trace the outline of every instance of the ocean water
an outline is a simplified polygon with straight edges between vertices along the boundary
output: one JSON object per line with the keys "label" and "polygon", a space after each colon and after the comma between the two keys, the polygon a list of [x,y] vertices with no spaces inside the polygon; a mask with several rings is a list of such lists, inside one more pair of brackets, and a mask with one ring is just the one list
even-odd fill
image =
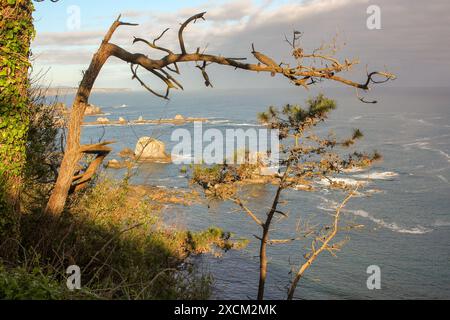
{"label": "ocean water", "polygon": [[[349,241],[335,258],[324,252],[298,285],[297,299],[450,299],[450,90],[445,88],[379,88],[373,93],[379,104],[361,104],[350,89],[323,89],[328,96],[337,100],[338,108],[318,131],[325,132],[348,133],[354,128],[360,128],[365,135],[357,148],[364,151],[378,150],[385,159],[366,171],[348,173],[344,178],[348,182],[365,181],[361,196],[352,199],[345,210],[345,221],[364,225],[364,229],[348,232]],[[287,103],[300,104],[318,92],[292,88],[256,90],[205,90],[175,94],[170,102],[161,101],[144,92],[112,94],[93,94],[90,102],[100,106],[110,119],[124,118],[132,120],[141,116],[145,119],[169,118],[179,114],[184,116],[213,118],[204,128],[246,128],[257,126],[256,114],[267,109],[269,105],[281,106]],[[233,233],[235,237],[250,239],[250,244],[245,250],[227,252],[220,259],[207,255],[194,259],[200,268],[214,275],[214,298],[235,299],[255,298],[258,279],[258,241],[252,236],[261,232],[247,216],[228,203],[213,202],[184,207],[168,208],[168,222],[195,230],[215,225]],[[316,194],[290,190],[283,195],[286,204],[283,208],[290,217],[276,222],[273,239],[295,236],[297,220],[325,223],[330,221],[330,211],[344,195],[330,192],[323,186]],[[179,127],[167,125],[112,126],[87,126],[83,128],[82,142],[94,142],[101,138],[117,140],[110,158],[118,158],[117,153],[125,147],[134,148],[139,137],[151,135],[165,142],[169,151],[176,142],[169,141],[172,131]],[[292,268],[299,265],[310,242],[305,241],[271,247],[268,254],[270,258],[266,292],[266,298],[284,299]],[[189,188],[188,180],[180,172],[180,167],[172,164],[141,164],[132,182],[174,188]],[[275,191],[271,185],[249,187],[249,207],[263,215]],[[367,290],[367,266],[376,265],[381,268],[381,290]],[[111,170],[111,175],[120,176],[123,171]],[[181,127],[192,130],[193,124],[187,124]],[[63,97],[69,103],[72,97]]]}

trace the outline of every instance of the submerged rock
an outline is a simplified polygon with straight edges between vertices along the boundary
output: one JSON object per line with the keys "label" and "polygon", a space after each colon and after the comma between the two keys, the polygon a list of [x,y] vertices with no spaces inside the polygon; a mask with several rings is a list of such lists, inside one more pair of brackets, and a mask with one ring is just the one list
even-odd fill
{"label": "submerged rock", "polygon": [[94,105],[88,104],[86,108],[85,113],[84,113],[86,116],[99,115],[103,114],[103,112],[100,107]]}
{"label": "submerged rock", "polygon": [[110,121],[108,118],[104,117],[99,117],[101,118],[97,118],[97,122],[102,123],[109,123]]}
{"label": "submerged rock", "polygon": [[127,123],[126,119],[122,118],[124,117],[119,117],[119,120],[118,120],[120,124],[126,124]]}
{"label": "submerged rock", "polygon": [[115,159],[109,160],[106,166],[107,168],[116,169],[120,169],[130,167],[134,166],[132,162],[128,160],[122,161],[122,162]]}
{"label": "submerged rock", "polygon": [[134,151],[129,148],[124,148],[126,149],[121,150],[118,154],[120,157],[125,158],[130,158],[134,156]]}
{"label": "submerged rock", "polygon": [[171,158],[165,151],[165,144],[160,141],[150,137],[143,137],[139,139],[139,140],[136,146],[134,154],[137,160],[142,161],[159,161],[170,162]]}
{"label": "submerged rock", "polygon": [[107,166],[108,168],[119,169],[123,167],[123,163],[122,165],[118,160],[114,159],[113,159],[109,161],[108,160]]}

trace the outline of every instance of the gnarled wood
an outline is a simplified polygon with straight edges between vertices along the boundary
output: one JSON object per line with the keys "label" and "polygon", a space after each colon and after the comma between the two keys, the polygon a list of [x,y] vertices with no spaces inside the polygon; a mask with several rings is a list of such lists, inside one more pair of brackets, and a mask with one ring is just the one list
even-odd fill
{"label": "gnarled wood", "polygon": [[[360,83],[335,75],[341,72],[349,70],[356,62],[345,61],[343,64],[336,59],[319,53],[321,49],[316,49],[312,55],[297,54],[304,49],[294,47],[293,55],[297,60],[297,66],[291,67],[282,63],[278,65],[272,64],[268,65],[245,63],[239,61],[243,58],[229,58],[221,56],[200,53],[199,47],[195,53],[188,53],[184,42],[183,33],[186,27],[191,23],[204,18],[205,11],[191,17],[184,22],[179,29],[178,36],[181,53],[175,54],[170,50],[156,45],[156,43],[167,31],[162,32],[152,43],[143,39],[135,38],[134,42],[144,42],[151,48],[168,53],[162,59],[152,59],[141,53],[132,53],[116,45],[109,42],[118,26],[136,26],[136,24],[121,22],[119,17],[112,25],[105,36],[87,71],[85,72],[74,101],[69,121],[66,150],[59,172],[58,178],[46,208],[46,212],[55,215],[60,214],[63,210],[72,182],[73,175],[77,164],[81,157],[80,146],[81,125],[83,121],[84,114],[92,88],[103,66],[112,55],[130,64],[133,78],[138,80],[143,87],[159,97],[169,99],[170,89],[183,89],[180,83],[170,75],[166,70],[179,74],[178,64],[189,62],[203,62],[203,66],[199,68],[207,86],[212,84],[206,72],[206,65],[213,63],[249,71],[260,72],[267,72],[271,74],[280,74],[297,86],[307,87],[321,80],[331,80],[363,90],[368,90],[371,83],[378,83],[372,79],[377,75],[387,80],[395,79],[394,75],[384,72],[371,72],[365,82]],[[167,86],[164,94],[158,93],[143,82],[137,73],[138,65],[157,77]],[[312,64],[305,64],[303,59],[312,59]],[[318,65],[322,66],[324,61],[331,63],[321,67],[316,66],[315,60]]]}

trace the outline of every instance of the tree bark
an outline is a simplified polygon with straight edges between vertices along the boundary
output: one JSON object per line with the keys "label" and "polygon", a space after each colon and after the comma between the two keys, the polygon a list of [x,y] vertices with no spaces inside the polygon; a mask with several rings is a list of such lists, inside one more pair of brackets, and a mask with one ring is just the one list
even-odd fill
{"label": "tree bark", "polygon": [[289,167],[287,167],[276,193],[271,209],[267,215],[267,218],[263,226],[263,235],[261,240],[260,251],[260,272],[258,292],[257,300],[263,300],[264,298],[265,285],[267,274],[267,245],[269,241],[270,226],[273,218],[277,210],[278,204],[280,199],[281,193],[284,187],[284,183],[286,178]]}
{"label": "tree bark", "polygon": [[[93,85],[103,66],[110,56],[115,56],[123,61],[131,64],[133,79],[137,79],[144,88],[159,97],[168,99],[170,89],[183,89],[180,83],[169,74],[164,68],[172,72],[179,73],[177,63],[188,62],[204,62],[203,67],[199,68],[205,80],[206,86],[211,85],[206,70],[206,66],[212,63],[255,72],[263,72],[282,75],[296,85],[308,86],[305,80],[322,79],[333,80],[358,89],[368,90],[371,83],[380,83],[373,80],[373,76],[383,76],[388,80],[395,79],[393,75],[382,72],[373,72],[369,74],[366,83],[357,83],[335,75],[357,63],[347,61],[343,65],[334,58],[324,56],[310,55],[311,58],[318,59],[322,61],[332,61],[333,65],[325,68],[307,67],[284,68],[276,64],[265,65],[261,64],[242,63],[237,60],[245,60],[245,58],[230,58],[200,53],[199,49],[194,53],[188,53],[184,45],[183,32],[189,23],[194,22],[199,19],[204,19],[205,11],[191,17],[182,24],[179,30],[179,41],[181,53],[177,54],[168,49],[157,46],[156,42],[163,36],[167,29],[157,38],[152,43],[136,37],[134,42],[144,42],[153,49],[166,52],[168,54],[160,59],[152,59],[141,53],[132,53],[114,44],[108,43],[117,28],[122,25],[134,26],[137,24],[124,23],[117,19],[110,28],[84,76],[77,93],[73,104],[68,129],[66,151],[63,158],[57,181],[46,208],[46,212],[53,215],[58,215],[63,211],[73,180],[73,175],[78,162],[81,158],[80,145],[81,126],[88,101]],[[165,94],[159,94],[144,84],[137,74],[137,67],[142,67],[163,81],[166,86]]]}
{"label": "tree bark", "polygon": [[59,172],[58,177],[53,190],[46,207],[46,213],[53,215],[58,215],[63,211],[72,183],[74,174],[78,163],[82,155],[80,148],[80,143],[81,127],[91,91],[96,80],[103,66],[110,56],[107,44],[114,31],[118,26],[118,23],[114,23],[106,36],[97,52],[94,56],[88,69],[85,73],[74,100],[69,120],[67,138],[66,148]]}

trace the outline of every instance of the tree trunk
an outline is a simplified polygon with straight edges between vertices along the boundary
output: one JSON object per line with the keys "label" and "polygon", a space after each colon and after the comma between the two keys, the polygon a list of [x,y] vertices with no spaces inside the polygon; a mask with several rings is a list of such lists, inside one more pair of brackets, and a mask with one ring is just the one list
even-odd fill
{"label": "tree trunk", "polygon": [[289,169],[289,165],[281,180],[274,199],[272,205],[271,209],[267,215],[267,219],[263,225],[263,235],[261,239],[260,254],[260,273],[258,293],[258,300],[264,300],[264,293],[265,285],[267,274],[267,245],[269,241],[269,236],[271,223],[275,213],[276,213],[282,191],[284,187],[284,183],[287,177]]}
{"label": "tree trunk", "polygon": [[85,73],[75,98],[70,115],[67,137],[66,148],[59,172],[58,177],[53,190],[46,207],[46,213],[54,215],[59,215],[63,210],[72,184],[75,171],[82,154],[80,150],[80,143],[81,127],[90,94],[92,90],[95,81],[102,67],[109,57],[108,50],[104,47],[107,42],[105,39],[97,52],[94,56],[88,69]]}
{"label": "tree trunk", "polygon": [[258,294],[257,298],[258,300],[262,300],[264,299],[264,295],[265,283],[267,275],[267,244],[269,236],[269,232],[268,227],[264,226],[263,236],[261,241],[260,250],[260,272],[259,281]]}

